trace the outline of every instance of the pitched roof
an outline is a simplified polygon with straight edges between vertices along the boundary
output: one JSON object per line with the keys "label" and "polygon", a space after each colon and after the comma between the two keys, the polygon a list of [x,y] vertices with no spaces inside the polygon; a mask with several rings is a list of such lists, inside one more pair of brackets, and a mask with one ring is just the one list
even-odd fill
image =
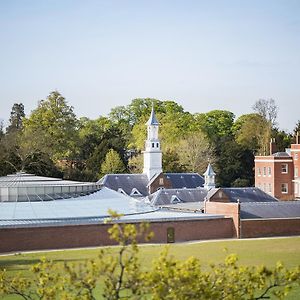
{"label": "pitched roof", "polygon": [[272,156],[277,157],[292,157],[286,152],[275,152],[277,153],[273,153]]}
{"label": "pitched roof", "polygon": [[154,109],[152,106],[151,114],[149,119],[146,123],[146,125],[159,125],[159,123],[156,117],[154,110]]}
{"label": "pitched roof", "polygon": [[209,199],[219,191],[220,191],[224,192],[229,199],[230,202],[238,203],[238,199],[240,203],[247,202],[278,202],[278,200],[270,195],[264,192],[260,189],[256,187],[242,187],[240,188],[220,188],[214,189],[210,191],[207,197]]}
{"label": "pitched roof", "polygon": [[196,188],[203,187],[204,181],[203,177],[201,176],[197,173],[164,173],[166,177],[170,180],[174,189],[185,188]]}
{"label": "pitched roof", "polygon": [[240,210],[241,208],[241,219],[266,218],[300,218],[300,201],[283,201],[281,202],[272,202],[250,203],[241,203]]}
{"label": "pitched roof", "polygon": [[206,196],[208,191],[206,189],[202,188],[194,188],[192,189],[162,189],[151,195],[149,197],[151,204],[152,205],[157,206],[173,204],[178,203],[199,202],[203,202]]}
{"label": "pitched roof", "polygon": [[105,186],[116,191],[120,189],[122,189],[127,195],[131,195],[133,191],[137,190],[141,195],[141,196],[145,196],[149,195],[147,187],[148,182],[148,178],[146,174],[107,174],[98,181],[98,183],[102,183]]}

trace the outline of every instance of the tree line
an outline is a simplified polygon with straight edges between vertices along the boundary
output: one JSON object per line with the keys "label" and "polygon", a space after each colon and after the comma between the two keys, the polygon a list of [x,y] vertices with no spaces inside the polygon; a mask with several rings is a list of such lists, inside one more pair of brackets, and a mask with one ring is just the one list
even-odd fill
{"label": "tree line", "polygon": [[86,181],[94,181],[108,173],[136,173],[141,172],[143,165],[141,152],[144,148],[144,142],[146,138],[146,131],[145,124],[150,114],[153,104],[160,124],[160,136],[163,153],[163,172],[196,172],[203,174],[208,163],[211,162],[217,174],[217,185],[226,187],[233,186],[251,186],[254,182],[254,156],[260,154],[268,154],[270,138],[276,138],[277,151],[282,151],[291,144],[295,132],[300,131],[300,120],[295,126],[294,133],[289,133],[279,129],[277,125],[277,117],[278,107],[273,99],[260,99],[253,104],[253,113],[241,115],[238,119],[231,111],[221,110],[215,110],[205,113],[190,113],[174,101],[162,101],[150,98],[134,99],[128,106],[120,106],[112,108],[108,116],[100,116],[94,120],[85,117],[77,118],[72,107],[58,91],[52,91],[46,99],[39,101],[37,107],[26,117],[23,103],[15,103],[12,108],[8,125],[5,129],[2,122],[0,126],[0,175],[5,175],[19,171],[24,171],[38,175],[60,177],[67,179]]}

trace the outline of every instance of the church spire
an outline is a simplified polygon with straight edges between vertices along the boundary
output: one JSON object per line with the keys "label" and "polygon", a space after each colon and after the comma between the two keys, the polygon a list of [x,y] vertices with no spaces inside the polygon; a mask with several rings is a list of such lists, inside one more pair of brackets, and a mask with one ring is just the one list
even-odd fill
{"label": "church spire", "polygon": [[158,137],[159,123],[157,119],[155,114],[153,104],[150,117],[146,124],[147,126],[147,139],[145,142],[145,151],[143,152],[144,156],[144,164],[143,173],[147,174],[149,180],[156,174],[162,173],[162,152],[160,148],[160,141]]}

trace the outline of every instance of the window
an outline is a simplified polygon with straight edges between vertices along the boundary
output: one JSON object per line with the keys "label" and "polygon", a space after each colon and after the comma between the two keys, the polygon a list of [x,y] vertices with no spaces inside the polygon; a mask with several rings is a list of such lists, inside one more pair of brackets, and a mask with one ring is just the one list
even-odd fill
{"label": "window", "polygon": [[295,170],[294,174],[295,172],[294,177],[297,178],[298,176],[298,167],[295,167],[295,168],[294,172]]}
{"label": "window", "polygon": [[156,147],[155,146],[155,143],[152,143],[152,148]]}
{"label": "window", "polygon": [[156,143],[156,147],[159,148],[159,143]]}
{"label": "window", "polygon": [[281,193],[283,194],[287,194],[288,192],[288,184],[286,183],[282,183],[281,186]]}
{"label": "window", "polygon": [[266,192],[266,183],[264,183],[263,186],[263,191]]}
{"label": "window", "polygon": [[273,192],[272,191],[272,186],[270,182],[269,184],[269,193]]}
{"label": "window", "polygon": [[294,155],[295,160],[298,160],[298,153],[295,153],[295,157]]}
{"label": "window", "polygon": [[268,175],[270,178],[271,174],[271,167],[268,167]]}
{"label": "window", "polygon": [[164,185],[164,179],[163,178],[159,178],[159,185]]}
{"label": "window", "polygon": [[266,167],[263,167],[263,176],[266,176]]}
{"label": "window", "polygon": [[285,173],[284,174],[288,173],[288,165],[286,164],[282,164],[281,167],[281,173]]}
{"label": "window", "polygon": [[261,168],[258,168],[258,176],[261,176]]}

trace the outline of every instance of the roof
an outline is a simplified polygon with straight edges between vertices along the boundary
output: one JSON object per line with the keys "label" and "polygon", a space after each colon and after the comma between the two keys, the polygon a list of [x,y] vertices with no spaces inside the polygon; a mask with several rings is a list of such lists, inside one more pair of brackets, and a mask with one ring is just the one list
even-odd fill
{"label": "roof", "polygon": [[166,177],[170,180],[174,189],[187,188],[196,188],[203,187],[204,182],[204,178],[197,173],[164,173]]}
{"label": "roof", "polygon": [[300,218],[300,201],[281,201],[279,202],[273,202],[251,203],[241,203],[240,209],[241,211],[241,219],[266,218]]}
{"label": "roof", "polygon": [[207,197],[209,199],[213,196],[219,191],[222,191],[228,197],[230,202],[236,203],[239,201],[240,203],[249,202],[278,202],[278,200],[270,195],[264,192],[260,189],[256,187],[242,187],[240,188],[222,188],[212,189],[209,193]]}
{"label": "roof", "polygon": [[149,120],[146,122],[146,125],[159,125],[159,123],[156,117],[153,106],[152,108]]}
{"label": "roof", "polygon": [[60,200],[31,202],[0,202],[0,222],[27,220],[36,221],[63,219],[86,218],[103,218],[108,216],[108,210],[110,209],[124,215],[149,212],[155,210],[153,207],[135,199],[121,194],[117,192],[104,187],[99,191],[92,194],[74,198]]}
{"label": "roof", "polygon": [[149,198],[151,205],[157,206],[173,204],[177,203],[198,202],[203,202],[206,196],[208,191],[206,189],[202,188],[197,188],[193,189],[163,189],[158,191],[150,196],[149,197]]}
{"label": "roof", "polygon": [[17,202],[24,201],[40,201],[58,199],[63,199],[92,193],[100,189],[102,185],[89,182],[82,182],[63,180],[59,178],[55,178],[39,176],[22,172],[18,172],[18,173],[1,177],[0,178],[0,202],[7,201]]}
{"label": "roof", "polygon": [[107,174],[98,181],[98,183],[100,183],[107,187],[116,191],[121,191],[122,190],[128,195],[129,195],[135,196],[131,194],[136,190],[140,193],[141,196],[145,196],[149,195],[147,187],[148,182],[148,178],[146,174]]}
{"label": "roof", "polygon": [[213,170],[213,169],[210,163],[209,162],[207,169],[203,175],[206,176],[215,176],[216,174]]}
{"label": "roof", "polygon": [[290,155],[286,152],[275,152],[277,153],[273,153],[272,156],[277,157],[290,157]]}

